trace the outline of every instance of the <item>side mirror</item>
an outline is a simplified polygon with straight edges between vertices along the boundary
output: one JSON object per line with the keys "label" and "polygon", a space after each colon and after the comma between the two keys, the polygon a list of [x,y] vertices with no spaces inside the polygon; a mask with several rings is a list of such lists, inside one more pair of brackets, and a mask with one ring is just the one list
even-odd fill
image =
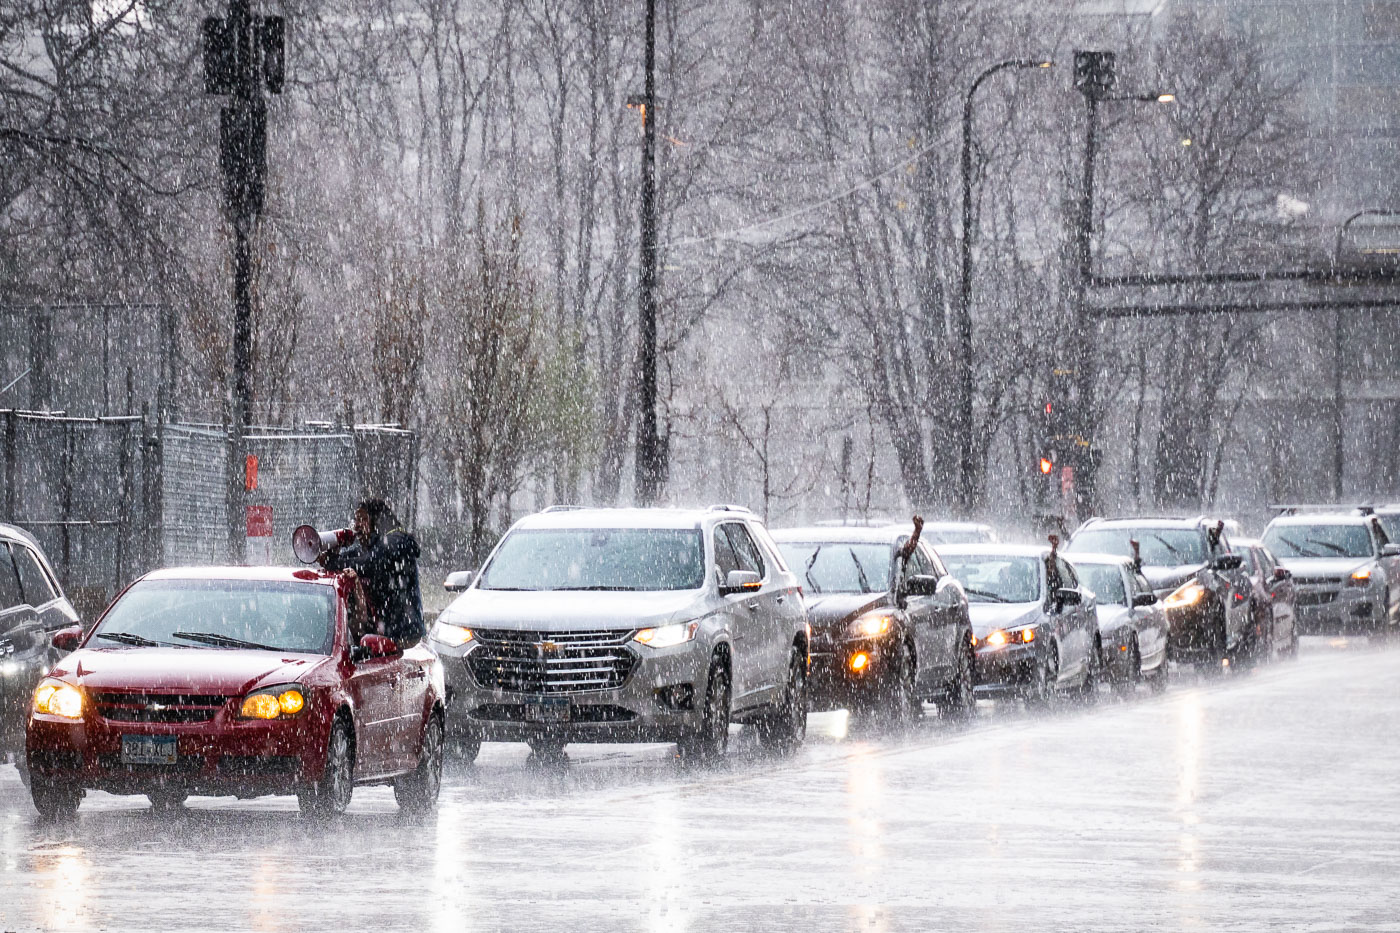
{"label": "side mirror", "polygon": [[1133,607],[1147,607],[1157,604],[1158,599],[1154,592],[1148,592],[1136,594],[1133,599]]}
{"label": "side mirror", "polygon": [[466,571],[455,571],[448,574],[442,585],[447,592],[460,592],[470,588],[476,576],[476,571],[468,570]]}
{"label": "side mirror", "polygon": [[1392,543],[1388,543],[1383,545],[1380,551],[1379,556],[1383,558],[1400,557],[1400,544]]}
{"label": "side mirror", "polygon": [[1284,567],[1280,566],[1275,568],[1272,575],[1272,580],[1280,582],[1292,579],[1292,572]]}
{"label": "side mirror", "polygon": [[1079,590],[1072,588],[1059,588],[1055,594],[1055,600],[1058,606],[1076,606],[1082,604],[1082,596]]}
{"label": "side mirror", "polygon": [[938,587],[938,578],[932,575],[924,574],[915,574],[906,579],[906,592],[912,596],[930,596],[935,595]]}
{"label": "side mirror", "polygon": [[1243,556],[1236,554],[1223,554],[1217,556],[1211,560],[1208,566],[1213,570],[1220,571],[1231,571],[1239,569],[1243,563]]}
{"label": "side mirror", "polygon": [[83,636],[83,628],[79,625],[74,625],[55,631],[51,637],[51,643],[56,650],[66,653],[71,652],[79,646]]}
{"label": "side mirror", "polygon": [[728,573],[725,583],[720,588],[721,595],[730,595],[735,593],[756,591],[761,588],[761,578],[757,572],[745,570],[733,570]]}
{"label": "side mirror", "polygon": [[365,660],[396,657],[402,654],[402,650],[393,639],[377,634],[365,634],[360,640],[359,644],[353,647],[351,651],[351,659],[357,663]]}

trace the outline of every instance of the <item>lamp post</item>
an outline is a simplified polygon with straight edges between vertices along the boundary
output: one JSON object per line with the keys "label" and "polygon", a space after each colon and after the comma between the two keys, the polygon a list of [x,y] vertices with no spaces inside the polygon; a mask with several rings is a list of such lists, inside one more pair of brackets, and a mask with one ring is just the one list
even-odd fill
{"label": "lamp post", "polygon": [[643,126],[643,144],[641,190],[639,297],[638,404],[635,443],[635,500],[638,506],[654,505],[659,494],[663,471],[662,456],[656,421],[657,375],[656,228],[655,179],[655,0],[646,0],[644,90],[640,103]]}
{"label": "lamp post", "polygon": [[957,490],[958,505],[963,517],[970,517],[973,506],[973,475],[975,468],[973,449],[974,416],[973,409],[973,331],[971,315],[972,244],[972,176],[973,104],[975,93],[984,81],[999,71],[1010,68],[1050,68],[1054,62],[1040,59],[1014,59],[998,63],[982,71],[971,84],[964,101],[962,127],[961,177],[962,183],[962,207],[960,297],[957,310],[956,333],[958,344],[958,391],[957,432],[960,443],[959,482]]}
{"label": "lamp post", "polygon": [[1078,469],[1074,486],[1076,511],[1092,512],[1096,466],[1095,449],[1093,445],[1096,359],[1093,330],[1094,322],[1087,306],[1087,289],[1093,277],[1091,244],[1094,206],[1093,197],[1099,128],[1099,103],[1124,101],[1170,103],[1175,100],[1174,94],[1161,92],[1118,95],[1109,95],[1116,82],[1115,53],[1099,51],[1075,51],[1075,87],[1085,96],[1087,111],[1083,174],[1075,234],[1075,260],[1076,270],[1073,303],[1074,322],[1072,351],[1075,392],[1073,425],[1076,446],[1085,454],[1070,461]]}

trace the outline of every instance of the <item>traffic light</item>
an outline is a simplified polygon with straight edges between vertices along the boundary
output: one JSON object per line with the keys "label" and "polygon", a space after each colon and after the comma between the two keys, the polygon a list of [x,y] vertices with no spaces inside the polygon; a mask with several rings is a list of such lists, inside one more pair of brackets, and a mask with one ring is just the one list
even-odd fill
{"label": "traffic light", "polygon": [[[205,92],[212,95],[233,95],[238,89],[239,71],[243,64],[240,60],[240,43],[232,18],[210,16],[202,20],[202,45]],[[285,81],[285,19],[279,16],[253,17],[249,27],[252,33],[244,47],[251,58],[247,65],[253,72],[252,79],[262,84],[270,93],[281,94]]]}
{"label": "traffic light", "polygon": [[1116,82],[1116,53],[1105,51],[1075,51],[1074,56],[1074,87],[1086,95],[1098,97],[1104,95],[1112,89]]}
{"label": "traffic light", "polygon": [[1047,476],[1051,474],[1054,468],[1054,461],[1052,456],[1041,455],[1038,461],[1038,467],[1040,474]]}

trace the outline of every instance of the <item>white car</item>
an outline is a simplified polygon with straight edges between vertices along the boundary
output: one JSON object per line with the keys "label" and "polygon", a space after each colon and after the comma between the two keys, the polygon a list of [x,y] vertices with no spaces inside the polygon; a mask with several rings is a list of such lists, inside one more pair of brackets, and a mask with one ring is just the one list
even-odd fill
{"label": "white car", "polygon": [[1263,544],[1291,574],[1296,593],[1295,618],[1301,633],[1362,634],[1384,638],[1400,631],[1400,545],[1391,542],[1374,511],[1365,508],[1343,513],[1325,514],[1282,514],[1271,521],[1261,537]]}
{"label": "white car", "polygon": [[755,726],[764,745],[791,749],[804,739],[807,713],[808,624],[799,584],[759,520],[746,509],[720,505],[705,510],[551,508],[518,521],[499,542],[479,573],[457,572],[444,585],[463,591],[438,619],[429,634],[445,665],[448,696],[448,733],[463,757],[474,758],[482,741],[525,741],[538,755],[556,755],[569,742],[676,742],[683,760],[708,760],[724,754],[731,720]]}
{"label": "white car", "polygon": [[1106,554],[1077,553],[1070,556],[1070,562],[1078,573],[1081,583],[1094,593],[1102,654],[1101,665],[1115,691],[1122,694],[1131,694],[1139,681],[1145,678],[1156,693],[1166,689],[1168,674],[1169,623],[1164,608],[1134,559]]}

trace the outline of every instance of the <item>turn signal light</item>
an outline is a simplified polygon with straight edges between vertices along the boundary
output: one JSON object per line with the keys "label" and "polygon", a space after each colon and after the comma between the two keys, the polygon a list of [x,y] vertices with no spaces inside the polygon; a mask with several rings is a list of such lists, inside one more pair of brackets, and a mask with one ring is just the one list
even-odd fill
{"label": "turn signal light", "polygon": [[852,671],[859,672],[865,669],[869,663],[869,658],[867,654],[863,652],[858,652],[850,658],[849,665]]}

